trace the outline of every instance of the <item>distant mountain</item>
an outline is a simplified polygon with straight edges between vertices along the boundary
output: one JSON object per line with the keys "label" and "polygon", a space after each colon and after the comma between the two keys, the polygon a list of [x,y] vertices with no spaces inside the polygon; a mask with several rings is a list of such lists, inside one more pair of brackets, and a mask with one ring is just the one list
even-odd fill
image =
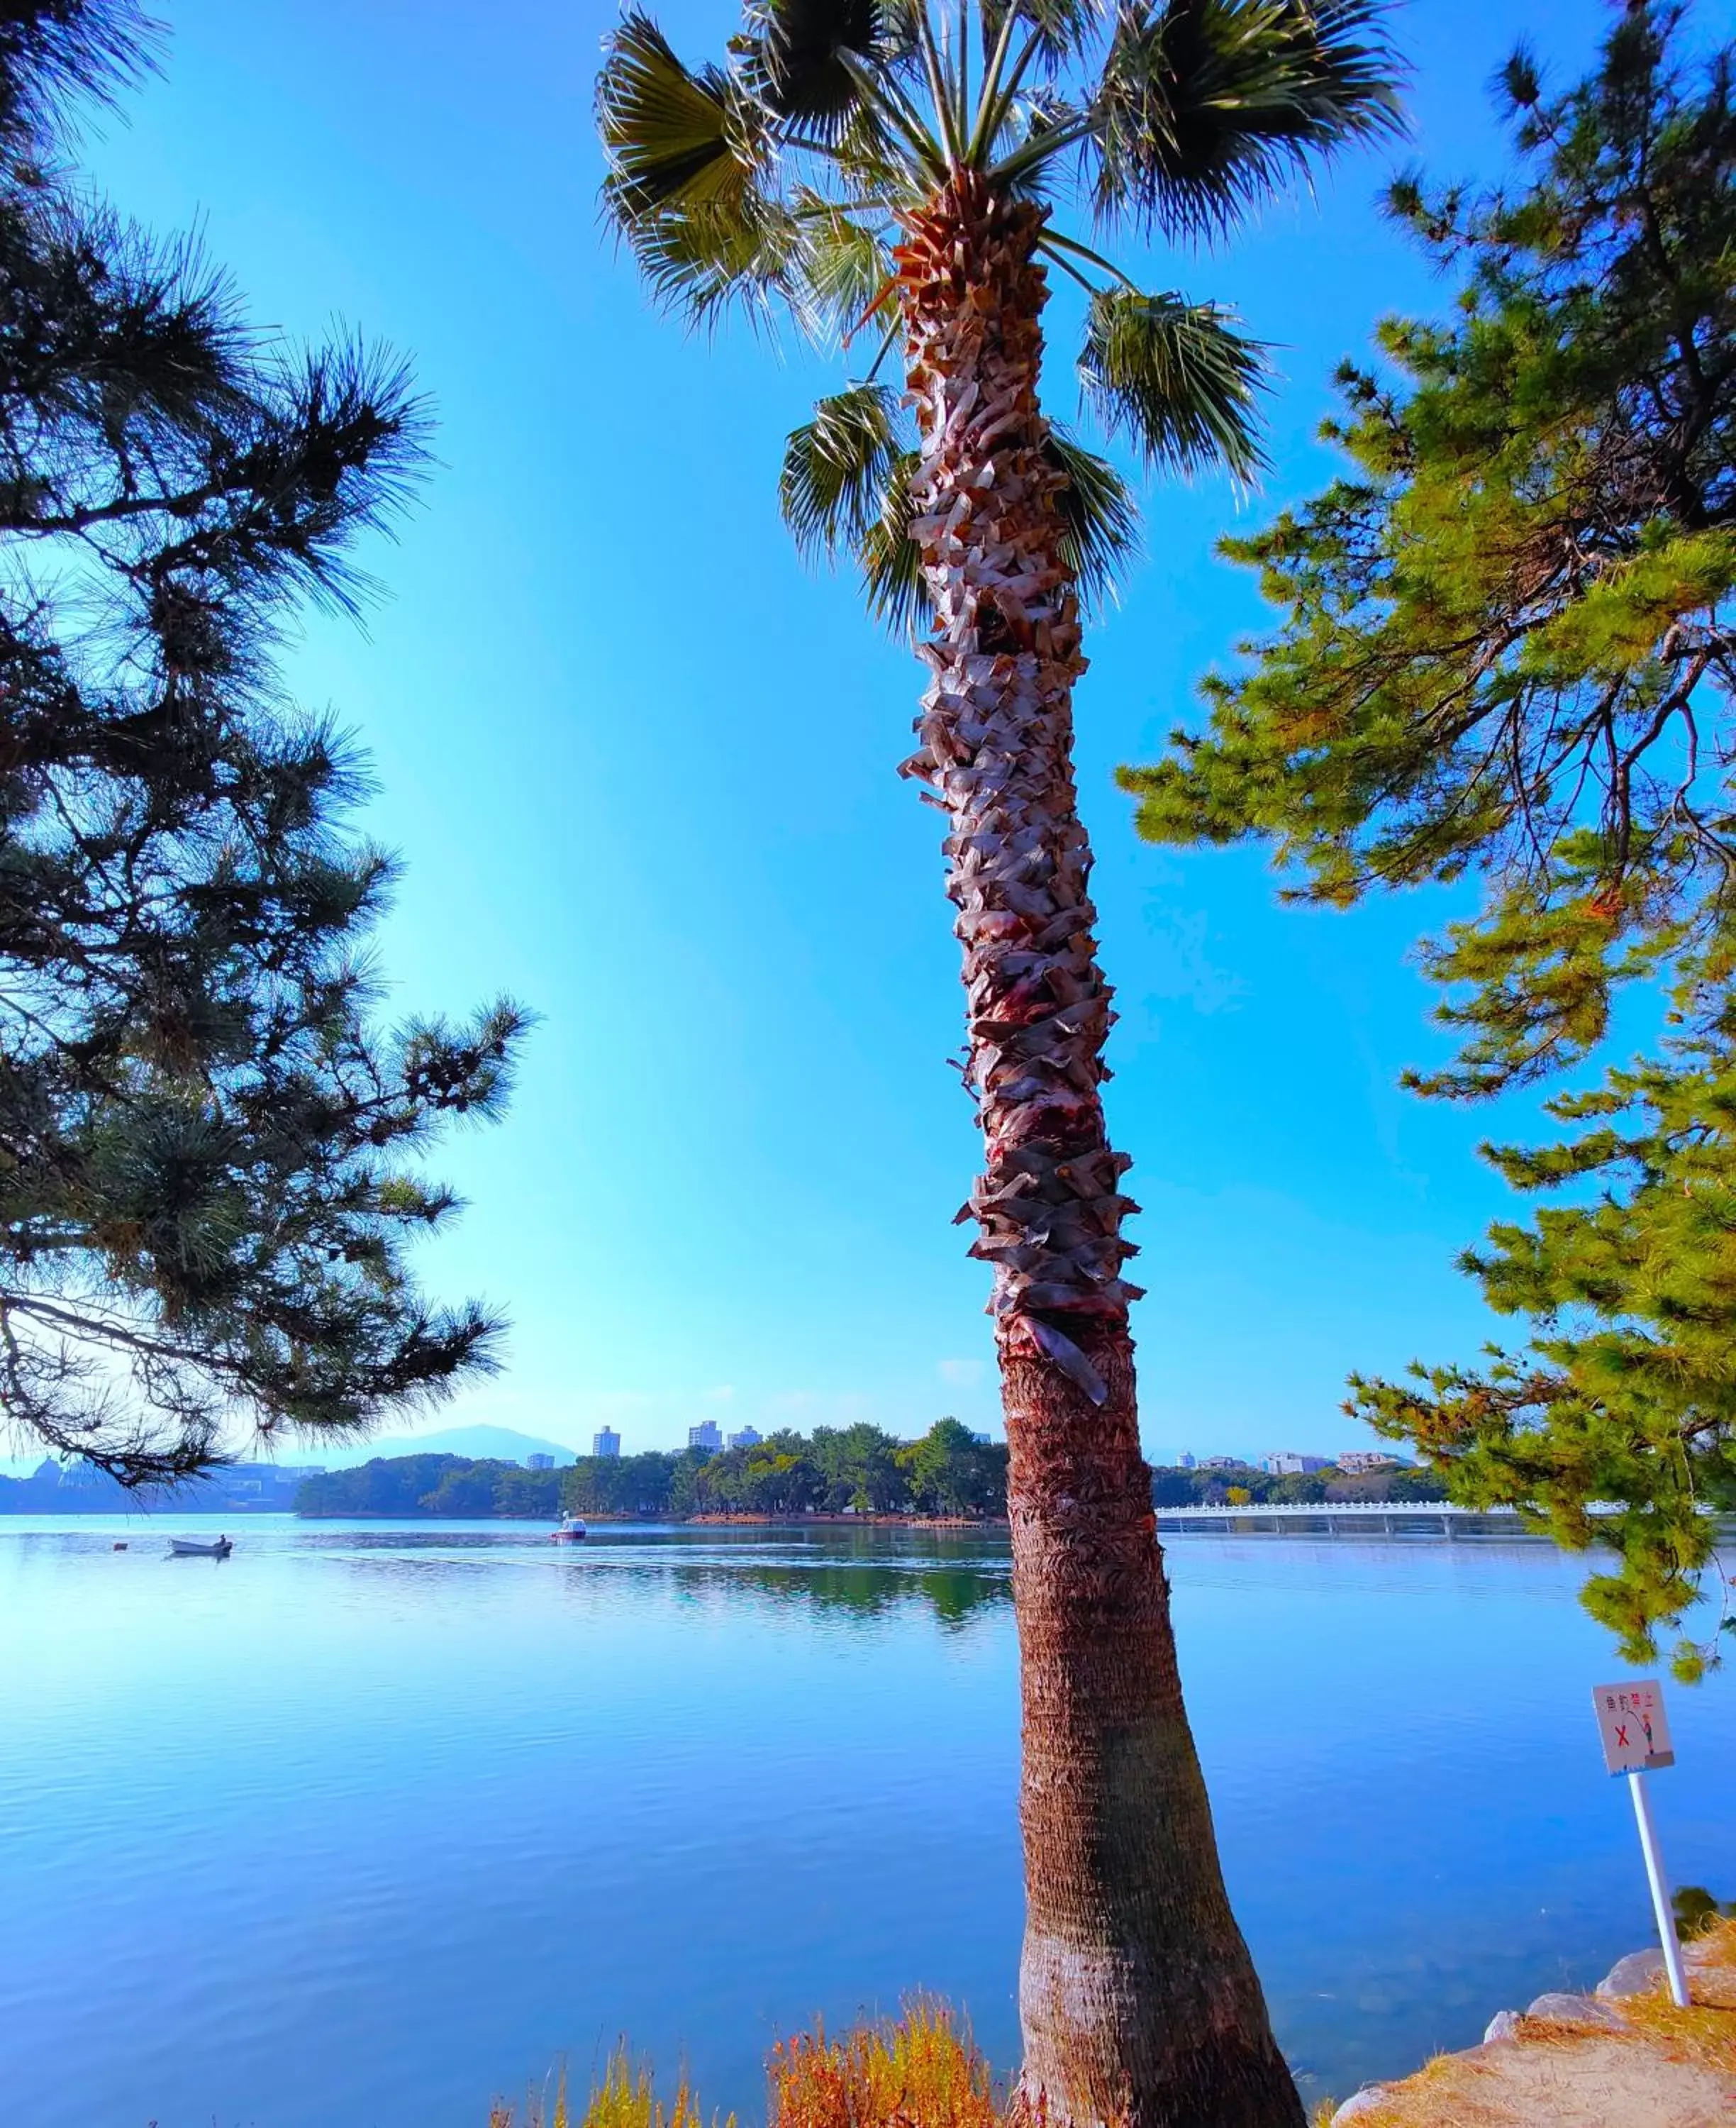
{"label": "distant mountain", "polygon": [[553,1455],[557,1465],[566,1465],[576,1461],[576,1451],[557,1442],[498,1426],[479,1424],[406,1437],[384,1437],[346,1446],[325,1446],[314,1442],[299,1443],[285,1455],[284,1461],[323,1464],[328,1470],[353,1467],[373,1460],[430,1454],[522,1462],[530,1453]]}

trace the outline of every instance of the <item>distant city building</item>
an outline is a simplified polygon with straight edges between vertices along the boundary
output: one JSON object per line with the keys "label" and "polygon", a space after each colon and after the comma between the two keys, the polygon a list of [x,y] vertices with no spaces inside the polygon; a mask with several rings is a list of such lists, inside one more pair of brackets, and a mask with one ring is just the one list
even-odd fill
{"label": "distant city building", "polygon": [[1207,1456],[1197,1466],[1190,1465],[1183,1467],[1197,1467],[1209,1470],[1245,1470],[1251,1468],[1243,1458],[1225,1455]]}
{"label": "distant city building", "polygon": [[606,1427],[594,1435],[592,1453],[594,1457],[605,1459],[619,1458],[621,1451],[621,1437],[618,1432]]}
{"label": "distant city building", "polygon": [[546,1452],[537,1451],[528,1454],[525,1458],[525,1468],[534,1470],[548,1470],[555,1468],[555,1459],[553,1456]]}
{"label": "distant city building", "polygon": [[[727,1445],[731,1449],[748,1449],[761,1444],[764,1437],[754,1427],[748,1424],[727,1436]],[[690,1434],[690,1445],[704,1445],[696,1442]]]}
{"label": "distant city building", "polygon": [[1311,1474],[1330,1467],[1330,1458],[1294,1451],[1278,1451],[1263,1459],[1260,1467],[1269,1474],[1276,1475]]}
{"label": "distant city building", "polygon": [[1177,1459],[1176,1467],[1184,1470],[1194,1470],[1197,1466],[1196,1458],[1191,1451],[1183,1450]]}
{"label": "distant city building", "polygon": [[1400,1467],[1400,1459],[1387,1451],[1344,1451],[1336,1458],[1338,1468],[1346,1473],[1357,1473]]}
{"label": "distant city building", "polygon": [[709,1419],[688,1428],[688,1446],[690,1449],[698,1449],[709,1453],[721,1451],[724,1445],[721,1432],[716,1423]]}

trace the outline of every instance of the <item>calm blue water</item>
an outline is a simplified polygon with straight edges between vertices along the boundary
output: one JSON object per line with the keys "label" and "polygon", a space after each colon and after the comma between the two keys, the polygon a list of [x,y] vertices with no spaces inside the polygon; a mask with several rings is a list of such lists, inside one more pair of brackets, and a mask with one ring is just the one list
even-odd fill
{"label": "calm blue water", "polygon": [[[1003,1546],[919,1534],[602,1532],[572,1553],[515,1527],[298,1525],[244,1522],[230,1562],[168,1562],[159,1525],[133,1524],[122,1555],[107,1524],[0,1524],[0,2081],[7,2121],[50,2128],[481,2128],[491,2095],[519,2093],[563,2053],[579,2078],[619,2032],[669,2068],[685,2059],[706,2104],[762,2116],[761,2057],[775,2035],[821,2012],[832,2023],[923,1985],[966,2005],[993,2059],[1012,2061],[1019,1921],[1015,1649]],[[1550,1986],[1586,1983],[1647,1936],[1647,1908],[1625,1786],[1601,1774],[1587,1689],[1619,1668],[1572,1598],[1577,1570],[1543,1545],[1184,1536],[1169,1541],[1186,1681],[1236,1902],[1305,2094],[1337,2092],[1477,2038],[1489,2015]],[[1681,1765],[1653,1779],[1672,1871],[1736,1898],[1736,1674],[1671,1695]]]}

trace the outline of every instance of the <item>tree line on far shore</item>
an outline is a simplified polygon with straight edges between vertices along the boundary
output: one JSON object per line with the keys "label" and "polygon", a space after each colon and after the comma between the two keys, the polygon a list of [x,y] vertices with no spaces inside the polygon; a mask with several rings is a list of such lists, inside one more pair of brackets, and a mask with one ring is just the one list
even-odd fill
{"label": "tree line on far shore", "polygon": [[1271,1474],[1247,1465],[1207,1468],[1158,1467],[1152,1471],[1153,1500],[1158,1509],[1197,1506],[1345,1504],[1388,1501],[1397,1503],[1442,1503],[1449,1498],[1446,1483],[1438,1471],[1397,1464],[1369,1470],[1342,1470],[1334,1465],[1308,1473]]}
{"label": "tree line on far shore", "polygon": [[698,1449],[583,1459],[561,1470],[528,1470],[510,1463],[433,1455],[382,1460],[309,1478],[297,1495],[296,1511],[304,1516],[553,1518],[560,1513],[677,1521],[708,1514],[794,1514],[844,1512],[985,1519],[1005,1513],[1007,1452],[1004,1443],[980,1440],[958,1420],[943,1417],[918,1440],[905,1442],[866,1422],[843,1428],[817,1427],[812,1435],[780,1430],[754,1445],[713,1452]]}
{"label": "tree line on far shore", "polygon": [[[956,1419],[945,1418],[918,1440],[904,1442],[870,1424],[776,1433],[754,1445],[713,1453],[698,1448],[609,1458],[586,1457],[562,1470],[527,1470],[515,1463],[434,1454],[376,1460],[363,1466],[310,1476],[296,1496],[301,1516],[553,1519],[560,1514],[677,1521],[714,1514],[795,1515],[846,1513],[988,1520],[1005,1515],[1007,1451],[1004,1443],[981,1441]],[[1241,1466],[1210,1469],[1156,1468],[1151,1476],[1156,1508],[1440,1500],[1444,1488],[1432,1472],[1406,1467],[1349,1473],[1336,1469],[1278,1475]]]}

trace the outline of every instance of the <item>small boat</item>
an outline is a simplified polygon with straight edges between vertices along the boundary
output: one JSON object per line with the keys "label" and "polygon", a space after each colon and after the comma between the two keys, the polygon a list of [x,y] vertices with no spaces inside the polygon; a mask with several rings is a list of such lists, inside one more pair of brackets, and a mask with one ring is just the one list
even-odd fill
{"label": "small boat", "polygon": [[581,1518],[575,1515],[564,1515],[556,1530],[551,1533],[552,1541],[559,1543],[574,1543],[584,1541],[587,1535],[586,1525]]}
{"label": "small boat", "polygon": [[234,1549],[233,1542],[224,1535],[213,1541],[170,1538],[170,1556],[177,1557],[204,1557],[226,1559]]}
{"label": "small boat", "polygon": [[117,1541],[112,1544],[112,1550],[116,1552],[127,1551],[129,1547],[127,1542],[124,1541]]}

